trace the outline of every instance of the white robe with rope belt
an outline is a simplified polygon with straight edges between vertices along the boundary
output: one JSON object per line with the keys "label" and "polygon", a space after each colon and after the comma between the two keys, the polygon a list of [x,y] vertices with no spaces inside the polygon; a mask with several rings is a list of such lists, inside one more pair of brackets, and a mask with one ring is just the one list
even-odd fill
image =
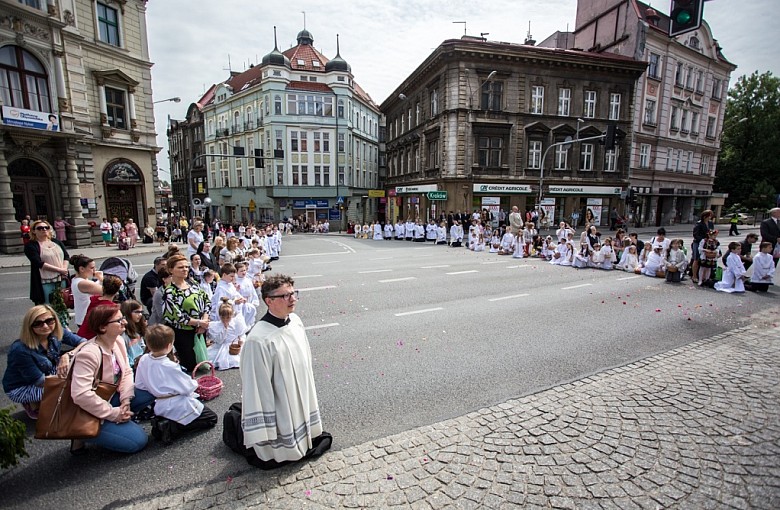
{"label": "white robe with rope belt", "polygon": [[290,323],[281,328],[262,320],[257,322],[248,335],[241,352],[240,368],[242,384],[242,424],[245,446],[253,449],[260,460],[293,461],[301,459],[312,446],[312,440],[323,433],[313,373],[311,351],[302,322],[296,314],[290,314]]}

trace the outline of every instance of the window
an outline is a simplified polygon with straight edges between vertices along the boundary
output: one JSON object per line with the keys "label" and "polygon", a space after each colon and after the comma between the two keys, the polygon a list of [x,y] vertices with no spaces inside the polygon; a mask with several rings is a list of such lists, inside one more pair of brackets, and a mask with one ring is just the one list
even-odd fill
{"label": "window", "polygon": [[274,114],[277,115],[282,115],[282,101],[281,96],[277,95],[275,96],[274,97]]}
{"label": "window", "polygon": [[666,170],[671,170],[673,167],[673,149],[669,148],[667,149],[666,164]]}
{"label": "window", "polygon": [[567,88],[559,89],[558,114],[560,116],[569,116],[570,114],[571,93],[571,89]]}
{"label": "window", "polygon": [[617,168],[617,154],[616,150],[605,151],[604,172],[615,172]]}
{"label": "window", "polygon": [[275,130],[275,149],[278,150],[283,150],[283,131],[281,130]]}
{"label": "window", "polygon": [[295,185],[300,185],[300,177],[299,166],[297,165],[292,165],[292,184]]}
{"label": "window", "polygon": [[243,161],[239,158],[235,158],[236,172],[236,187],[244,187],[244,174]]}
{"label": "window", "polygon": [[341,166],[338,166],[338,184],[341,185],[345,185],[345,168],[343,165],[339,165]]}
{"label": "window", "polygon": [[555,147],[555,170],[568,170],[568,152],[569,150],[567,146],[561,145]]}
{"label": "window", "polygon": [[698,135],[699,131],[699,124],[698,126],[699,121],[698,116],[699,118],[699,113],[697,112],[691,112],[691,124],[690,128],[692,135]]}
{"label": "window", "polygon": [[700,174],[703,175],[709,175],[710,173],[710,166],[711,156],[707,155],[702,155],[700,166]]}
{"label": "window", "polygon": [[323,171],[322,176],[322,180],[323,186],[330,186],[330,165],[326,165],[322,167]]}
{"label": "window", "polygon": [[541,115],[543,113],[544,101],[544,86],[532,86],[530,114],[537,114]]}
{"label": "window", "polygon": [[542,142],[538,140],[529,140],[528,159],[528,168],[533,169],[541,169]]}
{"label": "window", "polygon": [[485,137],[487,136],[478,138],[478,163],[481,168],[490,167],[501,167],[502,155],[503,139],[500,137]]}
{"label": "window", "polygon": [[649,77],[657,79],[661,78],[660,77],[660,55],[655,53],[650,53],[649,58],[649,62],[648,73]]}
{"label": "window", "polygon": [[428,168],[437,168],[439,164],[438,144],[438,140],[434,140],[428,143],[428,159],[427,163]]}
{"label": "window", "polygon": [[652,126],[656,125],[656,119],[655,115],[656,107],[656,101],[654,100],[646,99],[644,117],[644,124],[650,125]]}
{"label": "window", "polygon": [[321,166],[315,164],[314,169],[314,185],[317,186],[321,186],[322,181],[321,170]]}
{"label": "window", "polygon": [[675,79],[675,86],[682,87],[684,83],[684,66],[682,62],[678,62],[676,66]]}
{"label": "window", "polygon": [[48,78],[44,67],[33,55],[23,48],[16,46],[6,46],[0,49],[0,94],[5,105],[42,112],[52,112],[48,83]]}
{"label": "window", "polygon": [[108,124],[117,129],[127,129],[127,124],[125,115],[126,109],[126,98],[125,91],[105,86],[105,94]]}
{"label": "window", "polygon": [[291,131],[290,134],[290,148],[291,152],[299,152],[299,147],[298,132],[296,131]]}
{"label": "window", "polygon": [[641,144],[640,146],[639,163],[639,167],[645,169],[650,167],[651,144]]}
{"label": "window", "polygon": [[722,80],[717,78],[713,78],[713,83],[712,98],[715,99],[720,100],[722,96]]}
{"label": "window", "polygon": [[697,93],[702,94],[703,92],[703,74],[702,70],[698,69],[696,71],[696,80],[695,89]]}
{"label": "window", "polygon": [[621,93],[611,93],[610,97],[609,120],[619,120],[620,116]]}
{"label": "window", "polygon": [[313,134],[313,146],[314,144],[313,152],[318,153],[322,152],[321,137],[321,133],[317,132],[311,134]]}
{"label": "window", "polygon": [[41,8],[41,0],[18,0],[18,3],[25,5],[29,7],[32,7],[40,10]]}
{"label": "window", "polygon": [[421,120],[421,108],[419,102],[417,102],[415,108],[415,125],[419,125]]}
{"label": "window", "polygon": [[503,83],[495,81],[487,81],[482,84],[481,107],[482,110],[500,111],[502,108],[502,101]]}
{"label": "window", "polygon": [[337,149],[339,153],[345,152],[345,136],[342,132],[338,136]]}
{"label": "window", "polygon": [[339,118],[343,119],[344,117],[344,101],[343,99],[339,99],[337,103],[337,113]]}
{"label": "window", "polygon": [[686,109],[682,109],[681,126],[681,131],[685,133],[689,132],[688,119],[689,121],[689,113]]}
{"label": "window", "polygon": [[584,118],[594,118],[596,110],[596,91],[585,91]]}
{"label": "window", "polygon": [[686,173],[692,173],[691,166],[692,161],[693,157],[693,151],[684,151],[686,152],[681,151],[682,155],[682,164],[681,171],[684,171]]}
{"label": "window", "polygon": [[685,85],[687,89],[691,90],[693,89],[694,79],[694,72],[692,67],[688,66],[687,68],[686,79]]}
{"label": "window", "polygon": [[[408,110],[408,126],[410,130],[411,130],[413,126],[412,123],[412,110],[410,107]],[[364,120],[364,125],[365,123],[365,118]]]}
{"label": "window", "polygon": [[329,153],[330,151],[330,144],[329,133],[322,133],[322,152]]}
{"label": "window", "polygon": [[670,130],[676,131],[680,129],[679,123],[680,117],[680,108],[676,106],[672,106],[671,110],[670,125]]}
{"label": "window", "polygon": [[284,166],[280,164],[276,165],[276,169],[277,185],[281,186],[283,184],[284,170]]}
{"label": "window", "polygon": [[96,2],[97,10],[98,25],[100,41],[115,46],[120,46],[119,32],[118,11],[100,2]]}
{"label": "window", "polygon": [[580,162],[580,171],[593,171],[593,161],[594,145],[590,143],[582,143]]}
{"label": "window", "polygon": [[715,130],[716,118],[712,116],[708,117],[706,132],[706,137],[709,138],[714,139],[715,137]]}
{"label": "window", "polygon": [[438,93],[437,89],[433,89],[430,94],[430,101],[431,115],[432,117],[438,115]]}

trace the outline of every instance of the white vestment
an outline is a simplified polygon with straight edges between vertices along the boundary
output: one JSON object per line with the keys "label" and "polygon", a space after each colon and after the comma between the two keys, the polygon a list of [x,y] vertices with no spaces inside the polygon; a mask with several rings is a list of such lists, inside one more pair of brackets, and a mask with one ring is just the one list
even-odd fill
{"label": "white vestment", "polygon": [[209,360],[214,364],[217,370],[225,370],[233,368],[238,368],[240,364],[240,353],[236,355],[231,355],[229,351],[230,344],[236,342],[243,342],[245,337],[244,333],[247,328],[245,323],[241,315],[235,315],[229,322],[228,328],[220,320],[209,322],[208,334],[209,338],[214,342],[207,350]]}
{"label": "white vestment", "polygon": [[265,461],[274,460],[278,462],[300,460],[312,446],[312,440],[323,433],[313,373],[311,351],[304,327],[299,317],[295,313],[289,315],[290,323],[280,328],[265,321],[258,321],[248,335],[241,353],[242,407],[242,425],[245,447],[253,448],[258,458]]}
{"label": "white vestment", "polygon": [[181,370],[180,365],[170,360],[167,356],[155,357],[148,353],[140,358],[135,376],[135,387],[147,391],[156,397],[154,409],[155,414],[186,426],[201,415],[204,407],[195,391],[197,387],[197,382]]}
{"label": "white vestment", "polygon": [[219,319],[218,313],[219,307],[222,303],[222,298],[228,298],[228,301],[233,307],[235,315],[241,314],[243,317],[245,304],[235,304],[235,300],[241,298],[241,295],[233,283],[227,283],[224,279],[219,281],[211,299],[211,310],[209,314],[210,321],[218,321]]}
{"label": "white vestment", "polygon": [[727,266],[723,270],[723,274],[722,281],[716,283],[714,288],[718,291],[730,293],[745,293],[744,281],[742,277],[747,273],[739,255],[732,253],[727,257]]}
{"label": "white vestment", "polygon": [[241,278],[236,274],[235,281],[239,294],[246,299],[242,309],[243,318],[246,325],[246,331],[254,324],[257,319],[257,312],[260,305],[260,301],[252,279],[248,277]]}
{"label": "white vestment", "polygon": [[753,265],[752,263],[753,272],[750,281],[754,283],[758,283],[773,284],[773,278],[775,271],[775,263],[772,254],[760,252],[753,258]]}

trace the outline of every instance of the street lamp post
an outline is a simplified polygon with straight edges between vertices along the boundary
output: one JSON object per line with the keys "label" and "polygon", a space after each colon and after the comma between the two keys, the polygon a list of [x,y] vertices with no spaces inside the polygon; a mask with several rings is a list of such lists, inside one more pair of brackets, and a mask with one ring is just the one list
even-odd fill
{"label": "street lamp post", "polygon": [[153,105],[154,104],[165,102],[173,102],[177,103],[181,102],[181,98],[177,96],[173,97],[156,101],[153,101]]}

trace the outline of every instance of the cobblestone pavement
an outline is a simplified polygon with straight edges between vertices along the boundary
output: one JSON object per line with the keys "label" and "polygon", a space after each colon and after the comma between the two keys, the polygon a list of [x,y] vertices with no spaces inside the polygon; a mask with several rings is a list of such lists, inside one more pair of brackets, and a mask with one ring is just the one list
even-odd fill
{"label": "cobblestone pavement", "polygon": [[754,318],[755,324],[586,378],[452,419],[324,455],[321,459],[273,472],[251,471],[234,479],[134,503],[135,508],[270,508],[274,509],[371,508],[441,509],[446,508],[666,508],[780,508],[780,332],[777,308]]}

